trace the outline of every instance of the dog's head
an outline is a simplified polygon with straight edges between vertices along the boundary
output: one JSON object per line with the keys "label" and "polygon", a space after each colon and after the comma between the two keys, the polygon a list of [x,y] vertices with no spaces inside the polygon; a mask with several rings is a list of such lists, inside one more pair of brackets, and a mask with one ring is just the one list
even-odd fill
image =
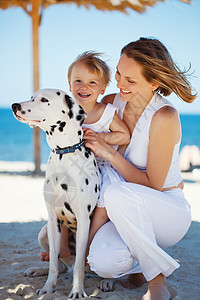
{"label": "dog's head", "polygon": [[86,115],[81,106],[79,106],[77,102],[63,91],[55,89],[43,89],[33,94],[30,100],[24,102],[16,103],[12,104],[12,108],[14,115],[18,120],[31,126],[32,127],[38,126],[45,131],[49,131],[52,126],[58,126],[63,122],[68,123],[73,121],[73,125],[77,127],[81,126],[83,122],[86,117]]}

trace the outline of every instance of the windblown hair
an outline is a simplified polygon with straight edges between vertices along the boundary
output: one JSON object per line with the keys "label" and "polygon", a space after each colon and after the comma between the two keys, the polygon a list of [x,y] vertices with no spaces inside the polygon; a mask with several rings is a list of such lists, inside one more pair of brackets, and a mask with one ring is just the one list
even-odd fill
{"label": "windblown hair", "polygon": [[69,66],[68,73],[68,78],[69,82],[71,80],[71,76],[72,70],[75,65],[79,63],[84,63],[87,67],[90,72],[97,75],[102,78],[103,82],[103,83],[107,85],[111,80],[111,71],[109,67],[106,62],[105,62],[98,57],[102,55],[102,53],[98,53],[93,51],[86,51],[78,56],[73,63]]}
{"label": "windblown hair", "polygon": [[197,93],[193,93],[191,85],[187,79],[187,73],[190,69],[183,71],[182,72],[179,68],[174,62],[170,54],[164,45],[160,41],[156,39],[145,38],[141,38],[138,40],[130,43],[123,47],[121,51],[121,55],[125,53],[128,57],[133,59],[142,66],[143,71],[143,75],[148,82],[160,84],[156,91],[161,94],[165,96],[169,95],[173,92],[179,97],[186,102],[190,103],[197,97]]}

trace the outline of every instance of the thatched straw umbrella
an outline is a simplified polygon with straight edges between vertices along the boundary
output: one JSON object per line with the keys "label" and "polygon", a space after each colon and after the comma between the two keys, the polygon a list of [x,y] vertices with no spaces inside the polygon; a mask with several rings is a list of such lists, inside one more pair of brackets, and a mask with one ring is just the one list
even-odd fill
{"label": "thatched straw umbrella", "polygon": [[[0,9],[6,9],[10,7],[22,7],[25,11],[32,19],[32,34],[33,56],[33,72],[34,88],[34,92],[39,90],[39,30],[41,18],[41,10],[51,5],[58,4],[69,4],[74,3],[78,6],[84,6],[89,9],[90,5],[100,10],[104,10],[111,11],[116,10],[127,14],[127,8],[132,9],[140,13],[144,12],[147,6],[154,6],[157,2],[166,0],[89,0],[28,0],[0,0]],[[39,128],[34,128],[34,155],[35,169],[35,173],[40,173],[40,164],[41,160],[40,155],[40,132]],[[192,0],[178,0],[189,4]]]}

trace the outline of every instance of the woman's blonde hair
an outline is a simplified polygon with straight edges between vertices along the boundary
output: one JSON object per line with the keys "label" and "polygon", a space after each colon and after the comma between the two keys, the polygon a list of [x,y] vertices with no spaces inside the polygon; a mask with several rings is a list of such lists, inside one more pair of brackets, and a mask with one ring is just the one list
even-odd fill
{"label": "woman's blonde hair", "polygon": [[191,85],[187,79],[187,75],[186,74],[190,68],[185,71],[181,71],[178,66],[174,63],[170,54],[167,49],[160,41],[156,39],[145,38],[141,38],[138,40],[130,43],[123,47],[121,51],[121,55],[124,54],[138,62],[143,68],[143,75],[148,82],[152,82],[160,84],[156,91],[165,96],[169,95],[173,92],[179,97],[186,102],[190,103],[197,97],[197,93],[192,94],[192,89]]}
{"label": "woman's blonde hair", "polygon": [[79,63],[84,63],[87,67],[90,72],[97,75],[102,78],[104,84],[108,85],[111,80],[111,71],[109,67],[106,62],[103,61],[99,56],[103,55],[101,54],[103,53],[99,53],[92,51],[86,51],[78,56],[73,63],[69,66],[68,73],[68,81],[72,80],[71,79],[71,76],[72,70],[75,65]]}

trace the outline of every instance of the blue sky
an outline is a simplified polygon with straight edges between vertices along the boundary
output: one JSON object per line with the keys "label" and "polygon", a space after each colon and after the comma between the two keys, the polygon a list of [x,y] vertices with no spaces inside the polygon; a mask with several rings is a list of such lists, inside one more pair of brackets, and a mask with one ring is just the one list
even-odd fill
{"label": "blue sky", "polygon": [[[42,21],[40,28],[40,88],[57,88],[69,92],[67,78],[67,69],[76,56],[86,50],[93,50],[105,53],[104,57],[113,70],[113,77],[112,84],[107,88],[106,93],[117,92],[116,84],[114,77],[115,70],[119,57],[121,48],[126,44],[141,37],[154,37],[159,39],[166,45],[174,59],[181,68],[187,68],[191,62],[194,74],[191,78],[192,85],[200,95],[200,0],[193,0],[192,4],[188,5],[177,0],[169,0],[166,2],[160,2],[153,7],[147,8],[146,12],[142,14],[129,10],[129,14],[123,14],[119,12],[105,12],[99,11],[92,7],[88,10],[83,7],[78,7],[74,4],[53,5],[43,10]],[[29,99],[33,91],[32,60],[31,18],[20,8],[10,8],[6,10],[0,10],[0,107],[9,107],[13,102],[17,102]],[[200,97],[191,104],[184,103],[174,95],[167,98],[176,105],[180,113],[200,113]]]}

